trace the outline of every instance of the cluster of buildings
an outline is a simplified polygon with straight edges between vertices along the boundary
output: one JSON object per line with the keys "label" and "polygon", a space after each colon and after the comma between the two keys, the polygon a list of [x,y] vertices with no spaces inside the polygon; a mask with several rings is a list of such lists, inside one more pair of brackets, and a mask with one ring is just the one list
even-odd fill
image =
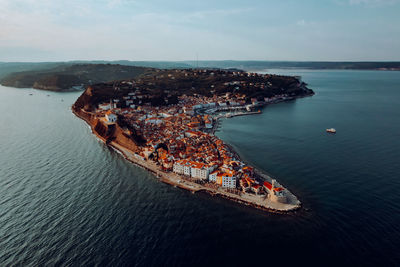
{"label": "cluster of buildings", "polygon": [[208,130],[214,126],[215,118],[204,111],[221,107],[221,103],[238,103],[231,106],[243,105],[241,95],[228,94],[220,97],[188,96],[180,96],[178,104],[156,107],[149,105],[143,105],[126,108],[115,108],[115,100],[108,103],[103,103],[98,106],[97,114],[103,118],[107,123],[116,123],[118,114],[123,117],[136,134],[142,136],[146,143],[138,147],[135,156],[143,160],[152,160],[158,163],[164,171],[169,171],[191,179],[213,184],[224,188],[235,189],[259,195],[267,194],[279,198],[279,202],[284,202],[283,188],[275,187],[273,183],[263,182],[256,175],[252,167],[248,166],[238,158],[234,152],[221,140]]}
{"label": "cluster of buildings", "polygon": [[[210,70],[205,69],[189,70],[181,69],[183,70],[158,70],[151,74],[146,75],[136,80],[123,81],[112,84],[108,84],[115,92],[116,99],[110,99],[110,102],[100,104],[98,109],[105,110],[116,108],[131,108],[135,109],[141,106],[160,106],[165,105],[178,104],[177,97],[187,92],[186,101],[188,102],[192,101],[198,104],[192,105],[193,109],[204,108],[211,110],[214,108],[224,109],[225,108],[253,106],[276,102],[293,98],[295,93],[288,94],[283,91],[280,83],[275,83],[276,78],[272,75],[238,71]],[[270,93],[262,94],[272,88],[274,88],[274,94]],[[249,92],[252,94],[257,92],[256,97],[248,98]],[[204,95],[213,95],[213,97],[204,97]],[[183,109],[189,113],[193,111]],[[286,79],[281,79],[280,82],[284,81]],[[125,91],[130,92],[124,95]],[[203,102],[203,98],[208,98]]]}
{"label": "cluster of buildings", "polygon": [[[229,112],[244,109],[249,111],[263,105],[291,99],[293,95],[283,94],[275,94],[269,97],[257,97],[249,98],[247,92],[252,89],[256,92],[273,86],[269,75],[236,71],[231,72],[215,70],[185,70],[163,71],[159,70],[152,76],[142,78],[135,81],[123,81],[113,87],[116,95],[108,101],[97,105],[96,115],[107,124],[115,124],[122,118],[126,133],[134,134],[146,142],[138,146],[135,155],[138,159],[155,161],[164,171],[172,172],[193,180],[257,195],[266,195],[274,201],[285,202],[286,197],[283,188],[275,184],[274,179],[271,183],[264,181],[254,172],[253,168],[247,165],[221,140],[213,134],[218,117],[215,113],[223,111]],[[181,94],[178,86],[184,86],[186,82],[195,81],[194,77],[202,77],[197,85],[207,86],[207,94],[195,93]],[[197,92],[194,84],[187,91]],[[163,86],[168,81],[168,87]]]}

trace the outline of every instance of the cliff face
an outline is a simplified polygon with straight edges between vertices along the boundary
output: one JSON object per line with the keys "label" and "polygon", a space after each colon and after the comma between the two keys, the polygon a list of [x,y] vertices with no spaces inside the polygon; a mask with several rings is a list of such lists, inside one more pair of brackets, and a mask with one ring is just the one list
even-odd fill
{"label": "cliff face", "polygon": [[141,138],[134,133],[129,133],[123,129],[117,124],[108,125],[103,123],[102,121],[96,118],[90,113],[84,111],[84,110],[73,107],[73,112],[79,117],[86,121],[90,125],[93,132],[102,140],[107,144],[112,141],[113,141],[135,152],[138,151],[138,146],[141,144],[136,141]]}
{"label": "cliff face", "polygon": [[127,148],[132,151],[137,152],[138,152],[138,146],[135,141],[135,136],[126,134],[121,127],[118,126],[120,125],[116,125],[113,135],[113,141],[114,141],[120,145]]}
{"label": "cliff face", "polygon": [[80,111],[80,109],[90,110],[91,105],[92,101],[93,94],[92,91],[92,87],[89,86],[78,98],[75,102],[72,107],[74,111]]}

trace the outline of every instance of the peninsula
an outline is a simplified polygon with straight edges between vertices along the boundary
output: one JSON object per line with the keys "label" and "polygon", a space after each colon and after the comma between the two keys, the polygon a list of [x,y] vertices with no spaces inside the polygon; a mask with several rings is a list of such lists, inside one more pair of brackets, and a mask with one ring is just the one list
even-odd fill
{"label": "peninsula", "polygon": [[126,159],[152,172],[163,182],[194,192],[202,191],[261,209],[277,212],[285,212],[298,209],[302,204],[290,191],[271,177],[244,162],[232,148],[214,135],[220,118],[255,114],[259,114],[265,105],[307,96],[314,94],[299,77],[294,77],[252,73],[242,71],[202,69],[183,69],[163,70],[155,69],[136,78],[88,86],[72,107],[74,113],[89,124],[93,132],[101,141],[122,153]]}

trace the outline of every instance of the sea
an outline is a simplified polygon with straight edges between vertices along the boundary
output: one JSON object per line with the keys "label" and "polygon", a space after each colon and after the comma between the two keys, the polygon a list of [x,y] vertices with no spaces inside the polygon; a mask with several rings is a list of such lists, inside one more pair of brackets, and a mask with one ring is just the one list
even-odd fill
{"label": "sea", "polygon": [[[217,136],[234,147],[244,160],[271,175],[297,196],[303,204],[301,211],[285,214],[270,213],[201,193],[194,194],[160,182],[155,176],[134,165],[96,139],[87,124],[72,114],[71,106],[82,92],[57,93],[37,90],[0,87],[0,266],[285,266],[400,266],[400,72],[340,70],[265,70],[269,73],[300,76],[315,92],[314,96],[267,106],[262,110],[262,114],[223,119]],[[328,134],[325,130],[332,127],[337,130],[337,134]]]}

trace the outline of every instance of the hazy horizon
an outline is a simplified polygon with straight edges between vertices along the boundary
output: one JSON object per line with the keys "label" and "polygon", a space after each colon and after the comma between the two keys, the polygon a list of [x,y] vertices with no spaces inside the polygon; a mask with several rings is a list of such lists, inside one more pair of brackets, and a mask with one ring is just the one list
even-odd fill
{"label": "hazy horizon", "polygon": [[400,61],[400,15],[400,0],[334,0],[320,1],[312,0],[299,2],[293,1],[267,1],[255,0],[246,2],[231,0],[192,2],[173,0],[166,3],[159,0],[146,1],[134,0],[71,1],[67,2],[56,0],[0,0],[0,62],[47,62],[99,60],[110,61],[126,60],[135,61],[189,61],[198,60],[285,61],[357,61],[365,62]]}
{"label": "hazy horizon", "polygon": [[[292,63],[290,62],[309,63],[353,63],[395,63],[400,62],[400,60],[383,60],[379,61],[377,60],[373,61],[369,60],[359,61],[349,61],[351,60],[346,61],[332,60],[328,61],[324,60],[250,60],[242,59],[244,60],[224,59],[213,59],[209,60],[198,60],[198,62],[228,62],[232,61],[233,62],[279,62],[286,63],[284,62]],[[183,60],[137,60],[117,59],[113,60],[97,59],[86,60],[78,59],[73,60],[51,60],[43,61],[45,60],[29,61],[0,61],[0,63],[66,63],[83,62],[81,63],[90,62],[106,62],[104,63],[111,62],[119,62],[123,61],[134,62],[143,62],[150,63],[155,62],[176,63],[195,62],[195,59]]]}

